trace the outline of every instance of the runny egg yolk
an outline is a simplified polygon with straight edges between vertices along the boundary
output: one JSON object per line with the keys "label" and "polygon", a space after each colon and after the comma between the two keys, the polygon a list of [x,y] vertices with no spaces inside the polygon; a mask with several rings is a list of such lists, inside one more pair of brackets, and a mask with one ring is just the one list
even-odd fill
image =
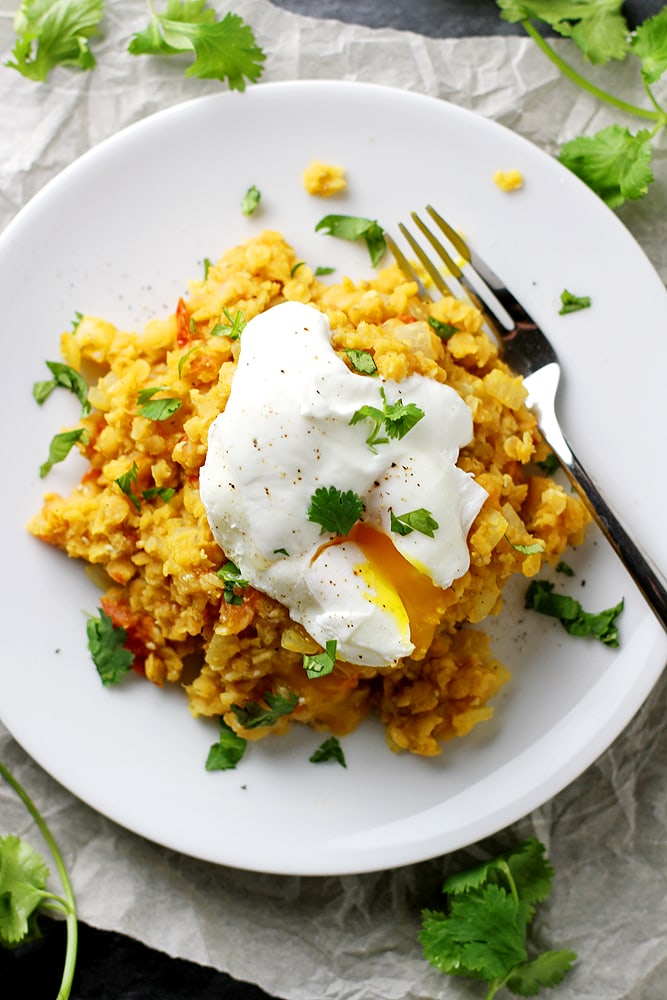
{"label": "runny egg yolk", "polygon": [[443,616],[449,603],[446,590],[434,584],[428,575],[420,570],[401,554],[387,535],[368,524],[359,523],[353,527],[348,538],[356,543],[366,558],[366,562],[356,566],[354,572],[369,585],[370,592],[368,597],[392,614],[398,627],[408,629],[410,640],[415,647],[411,655],[414,659],[422,657],[431,644],[436,626]]}

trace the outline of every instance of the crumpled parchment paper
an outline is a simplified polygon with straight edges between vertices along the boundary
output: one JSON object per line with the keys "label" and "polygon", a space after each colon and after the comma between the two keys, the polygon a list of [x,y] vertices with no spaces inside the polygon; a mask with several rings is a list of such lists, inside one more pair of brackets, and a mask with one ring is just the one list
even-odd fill
{"label": "crumpled parchment paper", "polygon": [[[534,938],[545,947],[570,947],[579,954],[579,962],[554,995],[581,1000],[660,1000],[667,996],[667,684],[661,680],[631,724],[604,755],[567,789],[515,826],[463,852],[397,870],[355,876],[312,878],[272,876],[216,867],[160,848],[127,832],[76,800],[31,761],[0,724],[0,757],[36,800],[63,850],[73,882],[81,919],[93,926],[121,931],[165,952],[224,970],[286,1000],[433,1000],[482,996],[481,985],[448,978],[426,965],[416,938],[422,906],[440,905],[439,889],[445,872],[511,846],[527,835],[541,837],[556,871],[553,894],[534,924]],[[263,81],[303,78],[336,78],[384,83],[443,98],[504,123],[553,154],[564,140],[624,118],[570,85],[526,37],[435,39],[389,29],[374,29],[289,14],[264,0],[215,4],[220,14],[231,8],[251,24],[267,56]],[[101,140],[154,111],[219,89],[220,83],[184,78],[178,61],[130,58],[126,50],[131,33],[144,27],[147,9],[143,0],[110,0],[104,34],[95,47],[98,64],[93,74],[56,70],[46,85],[36,85],[3,67],[0,72],[0,230],[54,174]],[[619,214],[667,281],[667,157],[663,140],[653,161],[657,182],[648,199],[623,208]],[[11,791],[0,784],[0,830],[29,838],[39,849],[40,835]],[[643,101],[641,82],[629,62],[608,69],[610,85],[628,100]],[[0,0],[0,60],[5,63],[13,43],[12,4]]]}

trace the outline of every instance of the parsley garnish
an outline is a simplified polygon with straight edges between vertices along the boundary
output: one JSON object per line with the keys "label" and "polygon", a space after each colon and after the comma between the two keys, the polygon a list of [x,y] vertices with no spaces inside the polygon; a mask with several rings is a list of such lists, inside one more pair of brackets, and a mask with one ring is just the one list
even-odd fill
{"label": "parsley garnish", "polygon": [[261,199],[261,193],[255,185],[253,185],[248,188],[241,201],[241,206],[242,214],[246,216],[252,215],[258,207]]}
{"label": "parsley garnish", "polygon": [[334,486],[327,487],[320,487],[312,494],[307,512],[308,520],[320,524],[323,532],[327,531],[337,535],[346,536],[360,518],[365,508],[364,502],[356,492],[349,490],[343,492]]}
{"label": "parsley garnish", "polygon": [[81,416],[87,416],[91,409],[88,397],[88,384],[80,373],[71,367],[61,362],[53,361],[45,361],[53,376],[52,380],[35,382],[33,386],[33,397],[41,405],[47,400],[56,387],[61,387],[67,389],[75,395],[81,405]]}
{"label": "parsley garnish", "polygon": [[243,601],[243,597],[236,592],[236,588],[242,589],[248,587],[248,581],[241,578],[241,573],[237,566],[229,559],[215,574],[223,581],[224,585],[223,596],[226,603],[234,605],[240,605]]}
{"label": "parsley garnish", "polygon": [[390,530],[400,535],[404,536],[409,534],[416,530],[429,537],[434,537],[434,532],[438,529],[439,524],[428,510],[424,508],[419,508],[401,515],[395,515],[393,511],[390,511]]}
{"label": "parsley garnish", "polygon": [[332,760],[337,762],[346,769],[347,766],[345,756],[339,740],[336,736],[331,736],[324,741],[309,757],[309,762],[316,763],[326,762]]}
{"label": "parsley garnish", "polygon": [[220,729],[218,741],[210,746],[205,766],[207,771],[234,769],[245,754],[247,743],[246,739],[238,735],[224,720],[220,718]]}
{"label": "parsley garnish", "polygon": [[239,309],[233,317],[227,308],[223,308],[223,313],[228,321],[228,324],[217,323],[210,332],[210,336],[226,336],[233,340],[240,337],[246,325],[247,325],[242,312]]}
{"label": "parsley garnish", "polygon": [[314,273],[316,277],[325,276],[334,273],[335,269],[334,267],[319,265],[321,266],[317,266]]}
{"label": "parsley garnish", "polygon": [[559,620],[568,633],[577,636],[585,636],[597,638],[606,645],[614,648],[620,646],[616,621],[624,606],[623,598],[615,607],[596,613],[586,612],[577,600],[566,595],[555,593],[553,583],[541,580],[533,580],[526,593],[525,607],[555,618]]}
{"label": "parsley garnish", "polygon": [[49,871],[42,857],[25,841],[13,835],[0,837],[0,945],[12,948],[39,936],[37,921],[41,907],[46,911],[57,911],[66,917],[66,950],[63,973],[58,994],[59,1000],[69,1000],[75,971],[78,938],[77,927],[77,909],[72,887],[62,855],[47,823],[23,787],[5,766],[0,762],[0,774],[23,802],[36,824],[55,862],[62,886],[62,897],[46,889]]}
{"label": "parsley garnish", "polygon": [[292,692],[285,696],[278,693],[267,692],[262,702],[248,701],[242,706],[232,705],[231,709],[242,728],[250,729],[273,726],[279,718],[294,711],[298,703],[298,695]]}
{"label": "parsley garnish", "polygon": [[560,297],[561,303],[561,307],[559,311],[559,315],[564,315],[591,307],[591,298],[587,296],[578,296],[564,289]]}
{"label": "parsley garnish", "polygon": [[458,331],[456,327],[448,323],[441,321],[434,317],[429,317],[428,322],[430,326],[441,340],[445,341]]}
{"label": "parsley garnish", "polygon": [[536,554],[545,552],[545,547],[543,541],[537,541],[537,542],[526,544],[517,544],[510,542],[510,545],[517,551],[526,555]]}
{"label": "parsley garnish", "polygon": [[[612,208],[617,208],[626,201],[643,198],[654,178],[651,168],[654,140],[667,123],[667,110],[658,102],[653,85],[661,79],[667,69],[667,8],[647,19],[631,32],[622,11],[622,0],[590,0],[573,3],[557,3],[552,0],[497,0],[503,19],[520,23],[542,51],[568,79],[598,99],[604,101],[625,115],[630,114],[649,122],[651,126],[632,133],[625,125],[611,124],[593,135],[576,137],[563,145],[560,152],[560,161],[576,174]],[[643,82],[649,101],[648,107],[626,102],[579,72],[574,66],[564,60],[539,30],[534,21],[543,21],[578,46],[585,60],[594,65],[603,65],[611,61],[635,57],[639,62]]]}
{"label": "parsley garnish", "polygon": [[87,438],[86,432],[84,428],[77,428],[72,430],[67,431],[56,434],[52,439],[50,443],[48,458],[40,467],[40,477],[44,478],[51,469],[53,465],[62,461],[68,456],[73,446],[79,441],[86,442]]}
{"label": "parsley garnish", "polygon": [[104,686],[112,686],[118,684],[131,669],[134,659],[134,654],[124,646],[127,636],[127,632],[123,627],[114,625],[112,619],[103,609],[99,608],[99,618],[91,616],[87,619],[86,627],[89,649],[94,664]]}
{"label": "parsley garnish", "polygon": [[227,13],[222,20],[216,21],[216,12],[207,6],[205,0],[169,0],[164,14],[157,13],[153,1],[149,0],[150,20],[145,29],[132,37],[128,47],[129,54],[166,56],[182,53],[194,54],[195,60],[184,73],[186,77],[195,76],[204,79],[226,80],[230,89],[244,91],[247,82],[255,82],[262,75],[265,54],[257,45],[251,28],[237,14]]}
{"label": "parsley garnish", "polygon": [[538,466],[546,475],[551,476],[560,468],[560,463],[554,452],[550,452],[548,456],[543,460],[536,463]]}
{"label": "parsley garnish", "polygon": [[321,231],[329,235],[350,241],[363,240],[369,252],[372,266],[377,266],[386,252],[386,243],[383,230],[377,221],[359,217],[343,215],[326,215],[315,227],[315,231]]}
{"label": "parsley garnish", "polygon": [[463,872],[454,874],[445,880],[443,887],[447,900],[446,911],[423,910],[422,925],[418,937],[427,961],[445,973],[484,980],[490,985],[484,1000],[492,1000],[503,986],[523,996],[534,996],[541,988],[554,986],[561,981],[576,959],[576,954],[569,950],[545,951],[532,958],[528,955],[527,930],[534,916],[536,905],[550,895],[553,871],[544,854],[544,845],[536,839],[528,839],[515,850]]}
{"label": "parsley garnish", "polygon": [[141,504],[139,499],[134,493],[132,488],[137,481],[138,471],[138,467],[135,461],[131,468],[120,476],[115,479],[114,481],[133,504],[138,513],[141,509]]}
{"label": "parsley garnish", "polygon": [[165,397],[158,399],[154,399],[155,394],[166,390],[164,386],[159,386],[141,389],[138,393],[138,414],[143,417],[155,421],[164,421],[173,415],[182,405],[182,400],[175,397]]}
{"label": "parsley garnish", "polygon": [[575,577],[575,572],[571,566],[564,560],[560,560],[557,564],[555,568],[556,572],[562,573],[564,575],[570,577]]}
{"label": "parsley garnish", "polygon": [[13,60],[8,60],[5,65],[16,70],[29,79],[43,83],[53,68],[58,65],[76,67],[82,70],[91,70],[96,64],[95,58],[89,47],[89,39],[95,35],[103,14],[103,0],[23,0],[14,18],[14,27],[17,37],[12,53]]}
{"label": "parsley garnish", "polygon": [[303,659],[303,666],[309,679],[314,679],[331,674],[334,669],[335,665],[337,644],[337,640],[327,640],[325,646],[325,650],[317,654],[304,654]]}
{"label": "parsley garnish", "polygon": [[362,374],[369,375],[375,375],[378,371],[373,356],[370,351],[366,350],[352,349],[345,349],[345,353],[349,360],[354,370]]}
{"label": "parsley garnish", "polygon": [[[352,426],[363,420],[369,420],[373,426],[366,442],[371,450],[376,453],[376,445],[387,443],[390,439],[401,439],[424,417],[424,411],[414,403],[405,404],[400,398],[394,404],[388,404],[383,386],[379,389],[382,400],[382,409],[369,405],[365,405],[356,410],[349,422]],[[380,437],[383,428],[386,436]]]}

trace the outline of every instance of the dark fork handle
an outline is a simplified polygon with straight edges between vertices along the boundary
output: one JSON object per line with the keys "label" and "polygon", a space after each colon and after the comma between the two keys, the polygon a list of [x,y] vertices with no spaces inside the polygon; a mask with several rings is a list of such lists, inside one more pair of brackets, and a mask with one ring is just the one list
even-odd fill
{"label": "dark fork handle", "polygon": [[[604,534],[665,630],[667,630],[667,582],[655,565],[629,535],[592,480],[572,450],[561,429],[554,411],[545,413],[540,407],[539,424],[542,432],[577,490],[587,503],[594,517]],[[530,376],[526,384],[530,389]],[[543,376],[541,371],[536,377]]]}

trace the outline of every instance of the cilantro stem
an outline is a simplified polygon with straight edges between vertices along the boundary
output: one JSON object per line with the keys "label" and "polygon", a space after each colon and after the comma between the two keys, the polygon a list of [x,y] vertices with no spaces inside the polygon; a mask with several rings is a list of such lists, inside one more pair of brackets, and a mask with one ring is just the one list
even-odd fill
{"label": "cilantro stem", "polygon": [[0,774],[23,802],[39,829],[56,864],[64,893],[64,899],[51,895],[51,898],[60,900],[65,908],[67,937],[65,961],[61,983],[56,1000],[68,1000],[72,988],[78,943],[78,929],[76,904],[72,887],[61,852],[48,826],[30,797],[10,771],[0,761]]}
{"label": "cilantro stem", "polygon": [[663,120],[665,115],[652,98],[652,102],[657,110],[651,110],[622,100],[594,84],[579,73],[569,64],[563,60],[529,20],[521,20],[522,27],[535,42],[542,51],[558,68],[566,77],[592,95],[619,110],[653,122]]}

